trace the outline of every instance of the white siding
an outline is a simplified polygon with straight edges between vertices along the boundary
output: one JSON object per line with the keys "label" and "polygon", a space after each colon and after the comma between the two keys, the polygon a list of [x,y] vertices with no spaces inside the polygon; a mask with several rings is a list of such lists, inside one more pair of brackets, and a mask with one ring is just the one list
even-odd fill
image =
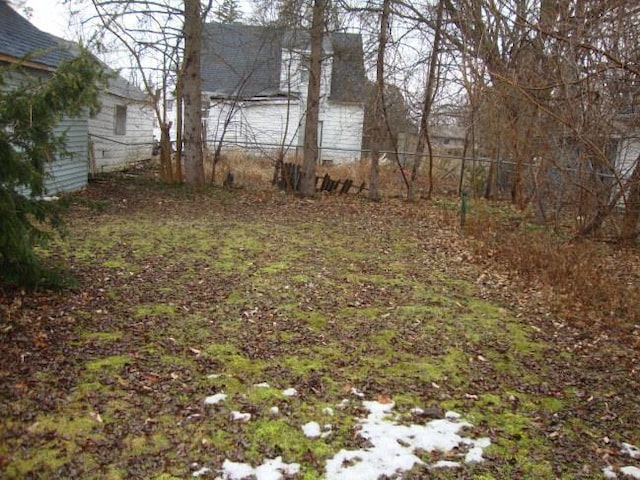
{"label": "white siding", "polygon": [[[232,112],[231,119],[224,133],[224,146],[237,145],[258,153],[264,150],[273,150],[285,140],[285,145],[295,147],[298,142],[298,137],[300,117],[300,106],[298,101],[288,101],[284,99],[276,100],[250,101],[237,105]],[[221,137],[223,133],[225,120],[231,109],[230,103],[215,103],[209,111],[207,130],[207,140],[212,147]]]}
{"label": "white siding", "polygon": [[[150,158],[153,141],[153,132],[154,120],[152,107],[146,103],[111,93],[102,93],[101,98],[102,108],[94,117],[89,118],[89,130],[92,152],[90,159],[92,174],[122,168],[138,161]],[[124,135],[115,134],[116,106],[126,106],[126,129]]]}
{"label": "white siding", "polygon": [[308,74],[308,70],[303,68],[301,64],[301,57],[300,53],[295,52],[288,50],[283,50],[282,55],[282,62],[280,74],[280,89],[284,92],[289,92],[293,94],[302,94],[306,95],[306,83],[302,80],[306,80]]}
{"label": "white siding", "polygon": [[629,137],[631,138],[626,138],[620,141],[618,156],[616,168],[623,178],[628,178],[631,174],[640,153],[640,138],[636,137]]}
{"label": "white siding", "polygon": [[[304,122],[306,106],[308,72],[303,62],[301,53],[284,50],[280,80],[280,88],[284,91],[299,95],[299,99],[289,102],[285,99],[254,99],[241,102],[233,108],[231,119],[224,133],[224,147],[236,145],[257,153],[262,151],[275,149],[286,135],[286,144],[292,150],[303,145],[304,139]],[[319,122],[320,160],[339,163],[360,158],[364,110],[363,105],[327,101],[331,86],[332,56],[326,56],[322,64]],[[231,102],[213,100],[207,120],[207,139],[211,146],[220,139],[231,108]]]}
{"label": "white siding", "polygon": [[329,102],[323,110],[320,120],[323,122],[322,131],[322,146],[321,159],[324,161],[332,161],[338,163],[353,160],[360,158],[360,153],[362,141],[362,128],[364,116],[364,109],[361,105],[332,102]]}
{"label": "white siding", "polygon": [[65,117],[54,130],[56,135],[65,134],[65,145],[68,155],[62,155],[53,162],[47,165],[47,177],[45,181],[45,190],[47,194],[53,194],[78,190],[86,186],[88,176],[87,151],[88,127],[87,115],[71,119]]}
{"label": "white siding", "polygon": [[[64,118],[54,129],[54,134],[58,136],[65,134],[65,145],[68,155],[60,155],[51,162],[45,166],[45,194],[52,195],[63,192],[69,192],[84,188],[86,186],[88,174],[87,169],[87,144],[88,138],[87,119],[88,115],[82,115],[75,118]],[[25,75],[44,81],[50,76],[49,72],[29,68],[24,71],[8,69],[5,78],[6,83],[3,88],[11,89],[16,88],[25,81]]]}
{"label": "white siding", "polygon": [[[308,50],[303,53],[288,50],[284,50],[282,54],[282,62],[280,74],[280,87],[282,91],[300,95],[305,102],[308,91],[309,62],[310,52]],[[331,82],[331,73],[333,69],[333,57],[329,55],[323,58],[321,65],[320,97],[325,97],[330,94]],[[304,63],[301,58],[305,58]]]}
{"label": "white siding", "polygon": [[[286,145],[293,149],[303,145],[304,131],[304,104],[299,101],[293,101],[288,105],[286,100],[256,100],[239,103],[232,112],[231,119],[224,134],[224,147],[234,146],[245,147],[256,154],[266,150],[274,150],[282,141],[286,129]],[[364,116],[364,109],[362,105],[333,102],[322,100],[319,120],[322,124],[319,140],[321,149],[320,156],[322,161],[344,162],[359,158],[362,140],[362,127]],[[207,127],[207,139],[212,149],[221,137],[226,119],[231,107],[229,103],[214,103],[209,112]],[[287,128],[287,109],[289,115]]]}

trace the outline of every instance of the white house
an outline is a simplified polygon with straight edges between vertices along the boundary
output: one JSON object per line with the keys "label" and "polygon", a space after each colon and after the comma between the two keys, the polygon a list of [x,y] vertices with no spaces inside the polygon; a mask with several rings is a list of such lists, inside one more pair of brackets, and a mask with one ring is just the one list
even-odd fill
{"label": "white house", "polygon": [[[281,28],[228,24],[210,23],[205,26],[203,38],[202,67],[202,88],[209,102],[205,128],[208,142],[213,145],[222,140],[224,146],[236,146],[259,152],[277,150],[281,145],[290,153],[303,145],[310,49],[308,32],[292,32]],[[320,160],[340,162],[360,157],[364,115],[364,92],[365,78],[361,35],[345,33],[331,33],[324,37],[318,134]]]}
{"label": "white house", "polygon": [[618,117],[614,123],[616,130],[616,149],[614,157],[614,164],[617,172],[622,178],[626,179],[630,178],[635,167],[640,157],[640,93],[636,92],[627,106],[619,112]]}
{"label": "white house", "polygon": [[[65,135],[67,155],[55,159],[47,167],[46,191],[51,194],[80,189],[86,186],[89,173],[108,170],[150,157],[153,138],[153,116],[145,95],[121,77],[117,76],[110,80],[108,88],[100,94],[101,110],[96,116],[92,117],[85,113],[73,118],[63,118],[55,129],[56,134]],[[4,0],[0,0],[0,67],[11,65],[21,67],[11,70],[11,83],[4,88],[16,88],[26,77],[44,79],[54,74],[61,63],[74,57],[77,51],[77,45],[49,34],[38,29],[18,13]]]}
{"label": "white house", "polygon": [[121,77],[118,76],[109,80],[107,90],[100,95],[101,109],[97,114],[88,119],[89,145],[88,149],[89,169],[90,175],[124,168],[136,162],[150,158],[152,149],[154,132],[154,113],[151,99],[139,89]]}

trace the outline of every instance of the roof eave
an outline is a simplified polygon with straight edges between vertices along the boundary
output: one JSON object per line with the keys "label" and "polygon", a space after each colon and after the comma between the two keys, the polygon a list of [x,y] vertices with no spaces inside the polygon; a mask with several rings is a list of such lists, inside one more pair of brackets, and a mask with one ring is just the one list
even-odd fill
{"label": "roof eave", "polygon": [[0,52],[0,61],[22,66],[35,69],[41,70],[49,72],[55,72],[58,68],[42,63],[15,57]]}

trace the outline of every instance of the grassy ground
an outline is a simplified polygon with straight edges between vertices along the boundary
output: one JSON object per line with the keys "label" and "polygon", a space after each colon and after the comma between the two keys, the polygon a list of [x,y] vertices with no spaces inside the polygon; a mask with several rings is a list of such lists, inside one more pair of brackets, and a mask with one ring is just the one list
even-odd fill
{"label": "grassy ground", "polygon": [[[620,331],[568,321],[558,309],[554,290],[536,286],[493,268],[456,229],[455,203],[410,205],[393,199],[376,205],[355,197],[322,197],[316,200],[302,200],[279,193],[211,189],[200,193],[114,177],[93,186],[75,198],[67,219],[69,235],[43,252],[52,262],[69,263],[80,285],[60,294],[5,292],[1,301],[0,346],[0,469],[3,478],[187,478],[202,465],[217,471],[226,458],[256,465],[275,456],[301,464],[300,479],[322,478],[325,461],[340,450],[364,445],[356,430],[364,409],[352,389],[363,392],[366,399],[392,399],[407,422],[425,422],[411,413],[414,407],[428,408],[433,416],[453,409],[474,425],[469,435],[492,438],[483,462],[452,470],[414,469],[403,478],[602,478],[602,467],[639,464],[620,453],[622,442],[640,444],[637,325]],[[311,421],[332,424],[332,435],[320,440],[305,437],[300,426]],[[205,405],[204,398],[223,391],[228,397],[218,405]],[[233,421],[232,411],[252,413],[250,422]],[[299,394],[290,398],[281,392],[293,386]],[[424,453],[425,462],[438,460],[438,453]]]}

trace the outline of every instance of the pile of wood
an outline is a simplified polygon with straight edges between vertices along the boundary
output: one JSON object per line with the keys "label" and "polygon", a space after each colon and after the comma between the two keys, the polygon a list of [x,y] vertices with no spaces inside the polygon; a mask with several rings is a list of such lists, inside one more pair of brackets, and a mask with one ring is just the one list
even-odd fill
{"label": "pile of wood", "polygon": [[[322,177],[317,175],[315,181],[316,191],[321,192],[344,194],[349,193],[353,186],[353,180],[349,179],[342,180],[332,179],[328,173]],[[300,191],[301,180],[303,175],[301,165],[292,163],[283,163],[282,175],[279,187],[284,190],[289,191]],[[360,194],[365,188],[364,181],[357,189],[356,194]]]}

